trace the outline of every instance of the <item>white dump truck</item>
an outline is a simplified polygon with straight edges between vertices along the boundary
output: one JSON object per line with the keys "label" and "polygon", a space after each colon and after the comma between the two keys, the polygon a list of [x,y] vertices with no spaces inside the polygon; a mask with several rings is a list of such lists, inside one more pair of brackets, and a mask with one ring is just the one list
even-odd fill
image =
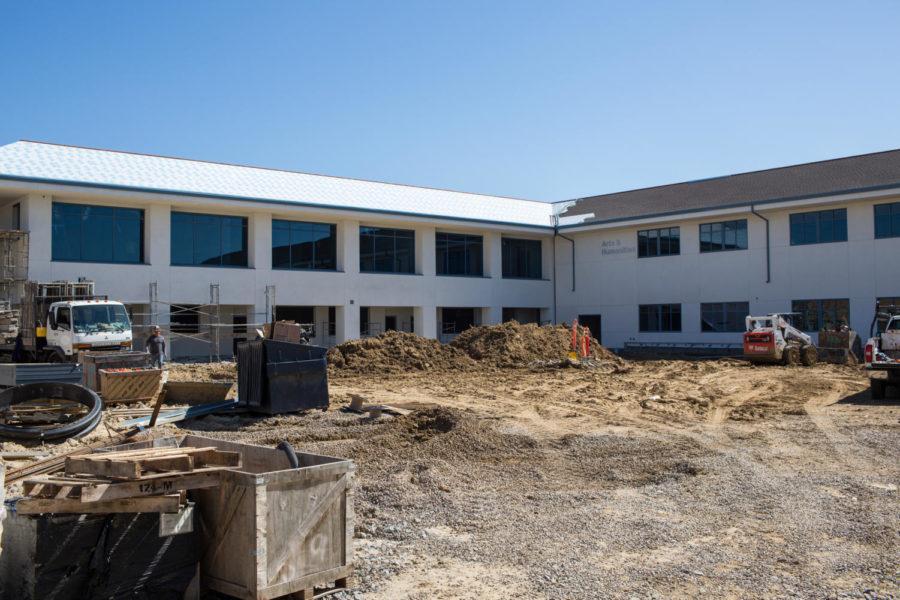
{"label": "white dump truck", "polygon": [[132,346],[132,325],[124,304],[94,293],[94,283],[90,281],[41,283],[29,281],[25,285],[25,292],[18,304],[10,303],[0,316],[5,326],[0,351],[14,362],[55,362],[76,361],[80,350],[107,351],[130,350]]}
{"label": "white dump truck", "polygon": [[892,306],[881,307],[876,304],[875,316],[870,329],[870,337],[865,347],[865,367],[869,374],[872,399],[881,399],[885,397],[888,386],[894,386],[896,391],[900,393],[900,307]]}

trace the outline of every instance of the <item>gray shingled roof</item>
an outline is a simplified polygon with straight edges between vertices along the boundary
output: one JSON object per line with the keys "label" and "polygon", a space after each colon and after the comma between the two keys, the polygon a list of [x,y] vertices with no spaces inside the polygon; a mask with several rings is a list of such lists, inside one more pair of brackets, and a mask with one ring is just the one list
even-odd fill
{"label": "gray shingled roof", "polygon": [[738,174],[734,175],[595,196],[582,199],[563,213],[564,217],[593,213],[594,217],[586,222],[617,220],[690,211],[720,208],[829,195],[845,192],[861,191],[900,186],[900,149],[888,151]]}

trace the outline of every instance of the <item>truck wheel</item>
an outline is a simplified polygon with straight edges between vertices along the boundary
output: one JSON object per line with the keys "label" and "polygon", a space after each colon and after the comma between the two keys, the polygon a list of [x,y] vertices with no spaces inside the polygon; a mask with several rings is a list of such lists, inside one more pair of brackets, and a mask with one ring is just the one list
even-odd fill
{"label": "truck wheel", "polygon": [[789,346],[784,348],[783,353],[782,359],[785,366],[794,366],[799,363],[801,358],[800,353],[800,349],[795,346]]}
{"label": "truck wheel", "polygon": [[807,367],[816,365],[817,359],[817,350],[815,346],[807,345],[802,347],[800,351],[802,364]]}
{"label": "truck wheel", "polygon": [[886,391],[887,386],[885,381],[881,380],[871,379],[870,384],[871,396],[873,400],[879,400],[884,399]]}

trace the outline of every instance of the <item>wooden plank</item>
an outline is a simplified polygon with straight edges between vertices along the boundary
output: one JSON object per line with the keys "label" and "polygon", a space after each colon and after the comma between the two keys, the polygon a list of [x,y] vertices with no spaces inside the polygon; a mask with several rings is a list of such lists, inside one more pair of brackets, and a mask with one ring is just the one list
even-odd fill
{"label": "wooden plank", "polygon": [[309,533],[321,520],[328,511],[334,508],[338,498],[347,488],[348,480],[346,474],[340,476],[318,500],[312,509],[308,514],[303,515],[303,519],[296,529],[289,533],[293,544],[285,544],[281,546],[281,552],[276,556],[271,557],[269,563],[271,572],[274,568],[274,574],[268,581],[274,581],[278,580],[287,563],[288,559],[292,557],[296,560],[301,558],[301,550]]}
{"label": "wooden plank", "polygon": [[156,400],[154,404],[152,413],[149,425],[150,428],[155,427],[160,410],[160,409],[165,400],[167,393],[167,388],[163,385],[158,394]]}
{"label": "wooden plank", "polygon": [[197,453],[217,449],[211,446],[201,448],[172,446],[174,447],[150,447],[138,449],[121,451],[99,452],[93,453],[82,458],[101,460],[128,458],[137,457],[141,458],[146,457],[150,458],[159,456]]}
{"label": "wooden plank", "polygon": [[198,466],[218,466],[239,468],[241,465],[241,452],[224,451],[213,449],[201,449],[203,450],[191,454]]}
{"label": "wooden plank", "polygon": [[160,512],[173,513],[178,512],[181,502],[180,494],[132,498],[125,498],[113,500],[89,503],[82,502],[77,499],[59,499],[25,498],[19,500],[16,504],[16,512],[29,515],[51,513],[59,514],[66,513],[83,514],[106,513],[139,513]]}
{"label": "wooden plank", "polygon": [[140,466],[138,462],[108,460],[92,460],[85,458],[68,458],[66,462],[65,470],[67,474],[85,474],[104,477],[135,479],[139,477],[141,473]]}
{"label": "wooden plank", "polygon": [[67,457],[84,455],[103,447],[133,442],[142,442],[153,439],[150,433],[133,430],[111,439],[99,442],[52,457],[15,469],[10,470],[7,474],[7,485],[32,476],[63,469]]}
{"label": "wooden plank", "polygon": [[140,459],[139,464],[143,470],[161,472],[170,471],[190,471],[194,470],[195,464],[194,458],[190,455],[178,455],[176,456],[166,456],[143,459]]}
{"label": "wooden plank", "polygon": [[81,488],[81,502],[93,502],[123,498],[148,496],[168,494],[178,490],[196,489],[219,486],[220,469],[209,469],[207,470],[198,470],[188,474],[172,476],[167,474],[161,474],[134,481],[86,485]]}

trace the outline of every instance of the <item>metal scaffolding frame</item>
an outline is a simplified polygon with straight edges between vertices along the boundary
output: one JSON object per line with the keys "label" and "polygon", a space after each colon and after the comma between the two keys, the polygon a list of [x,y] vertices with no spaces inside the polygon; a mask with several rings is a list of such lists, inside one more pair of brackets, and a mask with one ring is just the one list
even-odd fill
{"label": "metal scaffolding frame", "polygon": [[[221,360],[220,347],[222,329],[232,330],[237,327],[244,328],[260,328],[264,324],[255,322],[239,323],[221,323],[220,283],[211,283],[209,287],[209,302],[205,304],[189,304],[169,302],[159,299],[158,282],[150,282],[149,287],[149,313],[133,313],[134,316],[148,317],[149,324],[132,325],[134,329],[150,330],[154,327],[160,327],[169,337],[170,342],[180,339],[190,339],[208,345],[208,357],[210,362]],[[171,323],[171,318],[180,315],[196,315],[197,323],[197,331],[186,331],[180,328],[178,323]],[[274,311],[274,286],[266,286],[267,315]],[[163,326],[159,317],[166,313],[169,323]]]}

